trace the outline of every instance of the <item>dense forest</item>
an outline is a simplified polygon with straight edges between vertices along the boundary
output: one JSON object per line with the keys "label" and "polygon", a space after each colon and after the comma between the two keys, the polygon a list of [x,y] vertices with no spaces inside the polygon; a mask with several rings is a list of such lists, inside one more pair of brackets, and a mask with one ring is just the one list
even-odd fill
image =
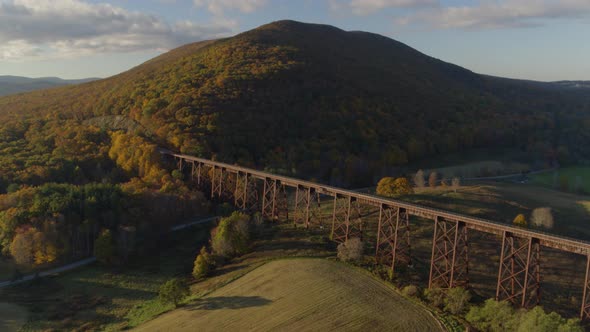
{"label": "dense forest", "polygon": [[162,166],[157,146],[199,156],[346,186],[366,185],[395,168],[425,157],[470,149],[509,146],[548,162],[585,162],[590,152],[590,96],[584,90],[560,88],[548,84],[483,76],[425,55],[397,41],[372,33],[343,31],[329,26],[280,21],[222,40],[200,42],[175,49],[126,72],[104,80],[0,98],[0,194],[0,245],[3,254],[9,255],[11,243],[37,237],[52,245],[48,253],[47,247],[30,245],[28,261],[35,262],[35,252],[42,251],[38,262],[46,262],[55,251],[70,255],[90,250],[82,239],[104,227],[122,234],[121,228],[147,229],[161,221],[159,217],[170,220],[206,207],[206,202]]}

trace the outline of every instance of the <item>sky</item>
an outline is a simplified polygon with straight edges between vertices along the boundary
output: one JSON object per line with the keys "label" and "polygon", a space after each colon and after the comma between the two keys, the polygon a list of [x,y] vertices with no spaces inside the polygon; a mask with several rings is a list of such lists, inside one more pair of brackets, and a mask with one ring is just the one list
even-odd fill
{"label": "sky", "polygon": [[462,66],[478,73],[506,77],[546,81],[565,80],[590,80],[590,0],[307,0],[36,0],[0,0],[0,74],[33,77],[55,76],[66,78],[106,77],[122,72],[173,48],[191,42],[230,36],[273,21],[285,19],[333,25],[345,30],[361,30],[380,34],[397,40],[433,57]]}

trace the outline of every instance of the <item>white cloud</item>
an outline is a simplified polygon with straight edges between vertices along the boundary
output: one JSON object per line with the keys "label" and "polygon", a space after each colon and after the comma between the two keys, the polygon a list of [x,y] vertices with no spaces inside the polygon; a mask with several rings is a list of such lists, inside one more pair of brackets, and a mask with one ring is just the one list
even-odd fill
{"label": "white cloud", "polygon": [[416,8],[436,6],[438,5],[438,0],[348,0],[345,2],[338,0],[330,0],[330,5],[333,10],[338,10],[347,9],[358,15],[365,15],[389,8]]}
{"label": "white cloud", "polygon": [[29,58],[59,58],[109,52],[126,52],[152,50],[167,50],[188,42],[227,35],[235,27],[235,23],[230,21],[217,21],[204,26],[188,21],[169,23],[156,16],[128,10],[108,4],[93,4],[79,0],[0,0],[0,60],[25,60]]}
{"label": "white cloud", "polygon": [[267,0],[194,0],[195,6],[200,7],[206,7],[208,11],[218,16],[222,16],[225,10],[237,10],[243,13],[250,13],[266,5]]}
{"label": "white cloud", "polygon": [[590,16],[590,0],[501,0],[499,1],[481,1],[473,6],[457,6],[433,8],[417,12],[406,17],[399,18],[397,22],[401,24],[409,24],[413,23],[426,24],[436,28],[451,28],[472,29],[518,27],[533,27],[545,24],[548,20],[557,19],[575,19],[586,18]]}

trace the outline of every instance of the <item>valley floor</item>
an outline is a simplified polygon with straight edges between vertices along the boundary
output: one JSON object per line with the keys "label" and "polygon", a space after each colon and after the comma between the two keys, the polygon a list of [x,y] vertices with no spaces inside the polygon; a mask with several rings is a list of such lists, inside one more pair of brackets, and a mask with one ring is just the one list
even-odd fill
{"label": "valley floor", "polygon": [[163,315],[139,327],[137,331],[210,331],[233,330],[268,331],[334,330],[343,331],[371,330],[380,331],[443,331],[436,319],[423,307],[406,299],[394,291],[390,286],[366,273],[337,262],[326,259],[288,259],[267,263],[224,287],[181,308]]}

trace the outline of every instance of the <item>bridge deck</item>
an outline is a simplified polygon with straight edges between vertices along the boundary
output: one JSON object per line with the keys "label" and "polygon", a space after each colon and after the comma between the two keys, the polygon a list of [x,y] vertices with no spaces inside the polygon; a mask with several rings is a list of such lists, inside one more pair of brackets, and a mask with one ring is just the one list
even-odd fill
{"label": "bridge deck", "polygon": [[541,231],[521,228],[481,218],[473,217],[439,209],[417,205],[397,200],[364,193],[360,193],[340,188],[270,173],[243,167],[175,153],[161,148],[160,153],[189,161],[196,162],[213,167],[221,168],[229,172],[247,174],[252,177],[260,179],[270,179],[279,181],[284,185],[295,188],[299,187],[310,188],[321,194],[331,196],[352,197],[360,203],[377,207],[385,206],[405,209],[411,215],[431,219],[436,217],[463,222],[468,228],[483,232],[500,235],[507,232],[519,237],[538,239],[541,245],[547,247],[578,254],[586,255],[590,253],[590,242],[580,240],[563,236],[556,235]]}

